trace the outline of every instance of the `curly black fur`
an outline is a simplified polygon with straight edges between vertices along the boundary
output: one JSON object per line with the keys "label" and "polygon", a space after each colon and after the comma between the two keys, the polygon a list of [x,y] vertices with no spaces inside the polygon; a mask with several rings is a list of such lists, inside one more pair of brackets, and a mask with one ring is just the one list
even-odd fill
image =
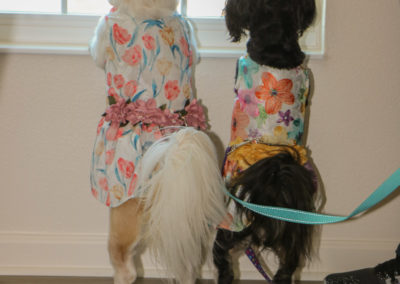
{"label": "curly black fur", "polygon": [[281,69],[290,69],[301,65],[304,60],[305,56],[300,47],[298,42],[299,38],[303,33],[313,22],[316,14],[316,8],[314,0],[228,0],[225,8],[226,20],[226,24],[233,42],[238,42],[248,31],[250,36],[247,46],[247,50],[251,58],[260,65],[266,65]]}
{"label": "curly black fur", "polygon": [[[312,23],[316,14],[315,0],[227,0],[225,11],[226,17],[226,24],[233,42],[237,42],[248,33],[247,51],[252,60],[261,65],[265,65],[280,69],[289,69],[297,67],[303,63],[305,57],[298,42],[299,38]],[[274,277],[274,283],[291,283],[291,279],[294,272],[304,258],[310,258],[314,227],[310,226],[286,222],[264,217],[236,204],[237,213],[251,221],[250,225],[241,232],[232,232],[220,229],[217,234],[213,250],[214,262],[218,270],[218,284],[230,284],[233,280],[233,272],[230,257],[229,250],[240,245],[252,246],[270,250],[276,254],[280,262],[279,268]],[[311,172],[301,165],[299,154],[295,151],[287,151],[257,162],[242,173],[228,185],[228,189],[240,199],[254,204],[282,207],[314,212],[314,198],[316,191]]]}
{"label": "curly black fur", "polygon": [[[241,232],[237,233],[219,230],[214,247],[214,260],[219,272],[219,284],[225,284],[232,283],[233,275],[229,260],[229,250],[239,244],[243,243],[264,249],[269,249],[277,255],[280,261],[280,267],[274,278],[277,283],[289,283],[293,273],[299,265],[300,261],[311,256],[312,238],[314,227],[306,225],[291,223],[268,218],[250,211],[237,203],[236,207],[239,215],[244,215],[252,223]],[[312,177],[312,173],[300,164],[299,155],[283,152],[270,158],[264,159],[256,163],[243,172],[228,186],[230,191],[240,199],[250,203],[268,206],[275,206],[315,212],[314,199],[316,191]]]}

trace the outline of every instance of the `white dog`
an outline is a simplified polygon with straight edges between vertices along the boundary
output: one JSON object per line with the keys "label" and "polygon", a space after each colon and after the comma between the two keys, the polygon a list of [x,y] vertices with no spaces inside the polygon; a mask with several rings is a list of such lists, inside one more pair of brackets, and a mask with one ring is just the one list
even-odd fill
{"label": "white dog", "polygon": [[204,130],[206,126],[203,110],[193,95],[192,77],[195,54],[195,44],[190,24],[176,12],[178,0],[109,0],[113,7],[110,13],[100,20],[90,47],[91,53],[97,65],[106,71],[106,92],[108,99],[108,107],[99,124],[93,153],[91,174],[92,194],[111,209],[109,247],[110,258],[115,271],[114,284],[128,284],[136,280],[136,272],[132,259],[137,244],[143,239],[152,248],[156,258],[179,283],[186,284],[194,282],[204,256],[203,249],[209,247],[214,228],[225,217],[223,184],[219,171],[214,145],[206,134],[198,129]]}

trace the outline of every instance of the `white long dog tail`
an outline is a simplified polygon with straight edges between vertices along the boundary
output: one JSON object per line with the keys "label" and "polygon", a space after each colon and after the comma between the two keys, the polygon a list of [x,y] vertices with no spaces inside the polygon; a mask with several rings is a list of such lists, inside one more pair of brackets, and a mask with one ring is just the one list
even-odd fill
{"label": "white long dog tail", "polygon": [[175,277],[178,282],[183,284],[194,283],[194,278],[203,261],[204,253],[203,249],[208,248],[210,244],[210,240],[217,225],[221,222],[225,215],[223,184],[218,165],[215,147],[209,137],[204,133],[191,128],[185,128],[169,136],[156,142],[146,152],[142,161],[142,177],[152,177],[142,181],[146,188],[146,204],[149,211],[148,231],[145,237],[150,243],[150,247],[153,251],[157,261],[165,267],[169,276]]}

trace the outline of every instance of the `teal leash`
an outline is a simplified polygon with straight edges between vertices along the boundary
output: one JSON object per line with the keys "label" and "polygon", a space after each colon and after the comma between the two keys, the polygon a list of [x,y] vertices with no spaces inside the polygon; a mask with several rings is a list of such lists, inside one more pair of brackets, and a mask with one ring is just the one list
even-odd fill
{"label": "teal leash", "polygon": [[[400,169],[399,169],[392,175],[377,189],[355,210],[347,217],[336,216],[319,214],[291,209],[257,205],[245,202],[235,197],[226,190],[227,195],[246,208],[264,216],[280,220],[285,221],[303,224],[316,225],[329,224],[343,222],[350,219],[355,216],[370,209],[378,204],[399,188],[400,184]],[[254,251],[251,247],[248,247],[246,251],[247,256],[256,268],[268,283],[274,283],[262,267]]]}
{"label": "teal leash", "polygon": [[226,194],[244,207],[254,212],[263,216],[294,223],[313,225],[319,225],[337,223],[346,221],[363,212],[367,211],[381,202],[400,187],[400,168],[393,174],[379,187],[355,210],[349,215],[347,217],[330,215],[320,214],[292,209],[268,206],[263,206],[250,203],[241,200],[234,196],[226,190]]}

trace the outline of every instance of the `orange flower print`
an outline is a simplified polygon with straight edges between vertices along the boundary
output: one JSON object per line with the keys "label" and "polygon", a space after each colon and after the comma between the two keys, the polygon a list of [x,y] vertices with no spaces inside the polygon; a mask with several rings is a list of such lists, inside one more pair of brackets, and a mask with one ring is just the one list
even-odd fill
{"label": "orange flower print", "polygon": [[103,141],[100,141],[97,145],[96,149],[95,147],[95,152],[96,156],[101,156],[104,151],[105,147],[105,145]]}
{"label": "orange flower print", "polygon": [[246,127],[249,125],[250,121],[248,115],[241,110],[240,103],[239,101],[236,101],[235,106],[233,112],[231,124],[231,141],[235,140],[239,137],[243,139],[244,140],[248,138],[248,135],[246,131]]}
{"label": "orange flower print", "polygon": [[177,79],[173,81],[168,81],[165,86],[165,96],[168,100],[172,100],[171,101],[176,99],[180,93],[180,90]]}
{"label": "orange flower print", "polygon": [[156,47],[156,43],[154,37],[150,36],[152,35],[145,34],[142,38],[143,42],[145,46],[148,50],[154,50]]}
{"label": "orange flower print", "polygon": [[255,93],[256,97],[264,101],[265,101],[265,109],[267,114],[277,114],[281,110],[283,103],[290,105],[294,104],[295,97],[291,92],[293,86],[293,82],[289,79],[283,79],[279,81],[269,72],[263,72],[262,77],[263,85],[257,87]]}
{"label": "orange flower print", "polygon": [[113,27],[113,35],[114,39],[118,44],[123,45],[127,43],[128,43],[131,38],[131,36],[126,29],[125,29],[121,27],[117,24],[114,24]]}
{"label": "orange flower print", "polygon": [[118,163],[118,167],[120,171],[123,175],[124,177],[128,179],[132,178],[132,177],[134,173],[135,167],[133,163],[133,162],[128,161],[122,158],[119,158]]}
{"label": "orange flower print", "polygon": [[115,59],[115,54],[113,48],[110,46],[109,45],[106,49],[106,53],[107,57],[110,61],[114,61]]}
{"label": "orange flower print", "polygon": [[170,73],[173,63],[170,61],[164,58],[162,59],[157,60],[157,69],[161,75],[166,76]]}
{"label": "orange flower print", "polygon": [[120,185],[115,185],[111,190],[111,192],[113,195],[115,199],[120,200],[122,199],[124,192],[124,188]]}
{"label": "orange flower print", "polygon": [[191,95],[191,86],[189,84],[185,84],[183,87],[183,93],[186,99],[190,99]]}
{"label": "orange flower print", "polygon": [[124,87],[124,92],[125,96],[129,97],[133,97],[134,95],[137,91],[138,84],[135,80],[131,80],[126,83]]}
{"label": "orange flower print", "polygon": [[167,45],[172,46],[174,45],[174,37],[175,37],[173,29],[170,27],[165,27],[164,29],[159,31],[162,38]]}
{"label": "orange flower print", "polygon": [[124,75],[118,74],[114,76],[114,82],[115,86],[117,89],[121,89],[124,86],[125,80],[123,76]]}
{"label": "orange flower print", "polygon": [[122,56],[122,60],[128,64],[129,65],[134,66],[138,64],[142,58],[142,54],[141,47],[137,45],[125,51],[124,55]]}

